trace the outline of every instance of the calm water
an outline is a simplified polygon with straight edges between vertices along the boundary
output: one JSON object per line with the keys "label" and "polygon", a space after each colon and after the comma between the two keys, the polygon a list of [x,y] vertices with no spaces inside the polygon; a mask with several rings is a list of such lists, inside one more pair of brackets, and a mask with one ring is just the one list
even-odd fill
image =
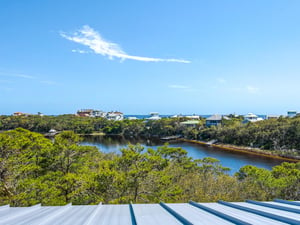
{"label": "calm water", "polygon": [[[269,169],[276,165],[279,165],[283,161],[258,156],[226,151],[215,148],[202,146],[197,144],[182,142],[171,142],[168,146],[175,147],[181,147],[187,151],[189,156],[195,159],[200,159],[206,157],[212,157],[220,160],[221,165],[227,167],[231,168],[230,174],[233,174],[239,170],[242,166],[249,165],[255,165],[253,166]],[[119,153],[121,148],[125,148],[129,144],[135,144],[139,143],[146,148],[151,148],[155,149],[159,146],[163,145],[164,143],[158,140],[131,139],[126,139],[121,137],[103,136],[87,136],[82,143],[84,145],[92,145],[96,147],[103,152],[108,153],[112,152]]]}

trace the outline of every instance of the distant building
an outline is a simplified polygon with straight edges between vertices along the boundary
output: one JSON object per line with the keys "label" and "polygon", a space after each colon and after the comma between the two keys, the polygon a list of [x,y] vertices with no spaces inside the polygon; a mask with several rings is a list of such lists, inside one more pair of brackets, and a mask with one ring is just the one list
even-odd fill
{"label": "distant building", "polygon": [[42,116],[40,117],[44,116],[44,114],[40,112],[38,112],[37,115]]}
{"label": "distant building", "polygon": [[14,114],[13,112],[13,116],[28,116],[33,114],[19,112],[15,112]]}
{"label": "distant building", "polygon": [[222,124],[222,120],[223,116],[221,115],[220,115],[217,114],[213,115],[207,118],[206,121],[206,125],[207,127],[214,126],[218,126]]}
{"label": "distant building", "polygon": [[291,110],[287,112],[287,116],[291,118],[296,116],[297,115],[297,111]]}
{"label": "distant building", "polygon": [[50,129],[48,133],[53,133],[51,134],[55,133],[53,134],[59,133],[54,129]]}
{"label": "distant building", "polygon": [[16,112],[12,114],[15,116],[21,116],[25,114],[21,112],[20,112]]}
{"label": "distant building", "polygon": [[192,120],[199,120],[200,118],[200,116],[196,115],[188,115],[184,117],[191,119]]}
{"label": "distant building", "polygon": [[106,115],[106,113],[102,111],[98,110],[90,109],[82,109],[77,111],[77,115],[81,117],[105,117]]}
{"label": "distant building", "polygon": [[123,113],[115,111],[116,112],[109,112],[106,114],[106,118],[109,120],[119,121],[124,119],[124,117]]}
{"label": "distant building", "polygon": [[107,112],[106,114],[105,112],[98,110],[93,110],[91,114],[91,117],[106,117]]}
{"label": "distant building", "polygon": [[97,117],[105,118],[109,120],[123,120],[124,118],[124,116],[122,112],[115,111],[109,112],[105,112],[100,110],[88,109],[82,109],[77,111],[77,115],[81,117]]}
{"label": "distant building", "polygon": [[93,113],[94,110],[92,109],[82,109],[77,111],[77,115],[81,117],[91,117]]}
{"label": "distant building", "polygon": [[267,115],[267,119],[277,119],[281,116],[278,115]]}
{"label": "distant building", "polygon": [[126,118],[129,120],[137,120],[139,118],[136,117],[130,116]]}
{"label": "distant building", "polygon": [[152,112],[151,114],[150,112],[150,117],[146,119],[151,120],[159,120],[162,118],[158,115],[160,114],[156,112]]}
{"label": "distant building", "polygon": [[198,115],[184,115],[180,114],[178,115],[174,115],[170,117],[173,118],[187,118],[193,120],[199,120],[200,118],[200,116]]}
{"label": "distant building", "polygon": [[244,120],[243,122],[245,123],[250,122],[254,122],[261,121],[264,119],[262,118],[261,118],[256,115],[252,113],[248,113],[248,114],[244,116]]}

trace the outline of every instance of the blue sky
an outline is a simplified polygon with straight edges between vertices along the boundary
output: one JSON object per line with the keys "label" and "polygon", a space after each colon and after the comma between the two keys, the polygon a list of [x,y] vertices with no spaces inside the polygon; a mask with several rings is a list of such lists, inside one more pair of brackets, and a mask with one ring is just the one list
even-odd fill
{"label": "blue sky", "polygon": [[149,1],[131,0],[124,1],[118,0],[105,1],[93,0],[25,0],[1,0],[0,5],[0,114],[11,114],[17,111],[32,113],[58,114],[73,113],[82,108],[94,108],[106,111],[118,110],[128,114],[147,114],[153,110],[164,114],[197,114],[230,113],[245,114],[249,112],[260,114],[286,114],[287,110],[300,110],[300,87],[300,28],[300,1],[296,0],[226,0],[214,0],[210,1],[198,0],[153,0]]}

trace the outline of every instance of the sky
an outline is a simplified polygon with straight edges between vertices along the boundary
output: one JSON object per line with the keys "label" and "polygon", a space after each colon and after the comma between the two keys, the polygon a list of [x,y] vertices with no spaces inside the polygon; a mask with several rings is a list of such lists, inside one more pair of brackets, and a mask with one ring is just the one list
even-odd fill
{"label": "sky", "polygon": [[0,0],[0,114],[10,115],[15,112],[34,113],[41,112],[47,115],[76,113],[78,109],[92,108],[107,111],[120,111],[126,114],[148,114],[154,111],[163,114],[244,114],[251,112],[258,114],[280,114],[285,115],[288,110],[300,110],[300,28],[300,1],[296,0],[168,0],[107,0]]}

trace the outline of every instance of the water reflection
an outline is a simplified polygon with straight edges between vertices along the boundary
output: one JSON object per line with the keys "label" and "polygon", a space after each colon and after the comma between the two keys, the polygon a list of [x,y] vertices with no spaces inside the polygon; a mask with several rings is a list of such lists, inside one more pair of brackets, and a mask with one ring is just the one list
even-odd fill
{"label": "water reflection", "polygon": [[[230,174],[233,174],[239,170],[243,166],[248,165],[252,165],[263,168],[270,169],[276,165],[278,165],[283,162],[280,160],[247,154],[243,154],[236,152],[232,152],[223,150],[216,148],[208,147],[196,144],[183,142],[171,142],[168,146],[175,147],[181,147],[187,151],[189,156],[195,159],[200,159],[206,157],[212,157],[220,160],[222,165],[231,169]],[[146,148],[151,148],[155,149],[165,143],[157,139],[126,138],[118,136],[85,136],[84,139],[83,145],[92,145],[97,147],[101,151],[107,153],[113,152],[115,153],[119,153],[121,148],[125,148],[129,144],[137,144],[139,143]]]}

